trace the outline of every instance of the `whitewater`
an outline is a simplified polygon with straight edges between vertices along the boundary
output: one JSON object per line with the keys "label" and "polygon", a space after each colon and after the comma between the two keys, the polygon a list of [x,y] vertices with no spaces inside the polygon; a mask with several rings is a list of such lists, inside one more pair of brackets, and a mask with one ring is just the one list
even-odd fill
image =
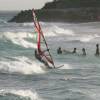
{"label": "whitewater", "polygon": [[[0,12],[0,100],[100,100],[100,59],[99,61],[100,57],[96,57],[95,55],[96,49],[96,43],[100,44],[100,22],[78,23],[66,23],[44,22],[40,22],[43,32],[49,47],[54,60],[56,66],[63,65],[65,65],[63,67],[59,69],[48,70],[44,70],[39,66],[43,66],[34,56],[34,51],[36,47],[36,40],[34,36],[35,31],[33,23],[8,23],[7,20],[8,20],[14,16],[16,14],[13,12]],[[62,47],[61,48],[69,51],[73,51],[73,48],[77,48],[77,54],[73,54],[63,53],[62,55],[58,55],[57,53],[57,49],[58,47]],[[87,56],[82,56],[82,48],[86,49]]]}

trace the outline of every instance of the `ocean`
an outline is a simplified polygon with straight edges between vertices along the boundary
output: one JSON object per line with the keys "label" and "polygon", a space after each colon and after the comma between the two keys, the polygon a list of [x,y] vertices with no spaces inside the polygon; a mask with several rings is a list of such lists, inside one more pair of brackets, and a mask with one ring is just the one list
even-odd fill
{"label": "ocean", "polygon": [[[16,13],[14,12],[0,12],[0,100],[100,100],[100,56],[96,57],[95,55],[96,49],[96,43],[100,44],[100,22],[78,23],[66,23],[44,22],[40,22],[43,32],[49,47],[54,60],[56,66],[64,65],[62,68],[58,69],[45,70],[41,68],[42,64],[38,61],[36,59],[34,56],[34,51],[36,47],[36,41],[34,37],[34,33],[35,31],[33,23],[9,23],[6,21],[13,17]],[[69,51],[73,51],[73,48],[77,48],[77,54],[72,54],[64,53],[60,55],[57,54],[57,49],[58,47],[62,47],[61,48]],[[86,49],[87,56],[82,56],[82,48]]]}

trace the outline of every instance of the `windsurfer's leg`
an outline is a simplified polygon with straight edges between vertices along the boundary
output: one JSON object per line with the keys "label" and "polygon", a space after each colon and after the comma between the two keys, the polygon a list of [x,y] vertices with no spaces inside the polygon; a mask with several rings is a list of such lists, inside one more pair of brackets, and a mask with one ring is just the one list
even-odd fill
{"label": "windsurfer's leg", "polygon": [[51,68],[47,62],[43,60],[42,61],[46,67],[48,67],[50,70]]}

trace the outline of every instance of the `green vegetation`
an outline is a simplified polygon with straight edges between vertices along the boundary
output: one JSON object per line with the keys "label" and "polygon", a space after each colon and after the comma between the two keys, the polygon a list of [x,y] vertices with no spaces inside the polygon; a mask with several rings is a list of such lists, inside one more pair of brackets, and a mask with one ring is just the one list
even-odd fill
{"label": "green vegetation", "polygon": [[89,7],[100,7],[100,0],[55,0],[52,2],[44,4],[46,5],[42,8],[45,9],[60,9],[73,8],[79,8],[86,7],[84,8]]}
{"label": "green vegetation", "polygon": [[[46,3],[44,7],[42,9],[38,10],[36,10],[36,14],[39,20],[41,21],[62,22],[60,21],[65,22],[84,22],[95,21],[99,21],[100,19],[100,0],[55,0],[52,2]],[[32,22],[32,11],[30,10],[24,10],[26,11],[22,11],[17,15],[8,22]]]}

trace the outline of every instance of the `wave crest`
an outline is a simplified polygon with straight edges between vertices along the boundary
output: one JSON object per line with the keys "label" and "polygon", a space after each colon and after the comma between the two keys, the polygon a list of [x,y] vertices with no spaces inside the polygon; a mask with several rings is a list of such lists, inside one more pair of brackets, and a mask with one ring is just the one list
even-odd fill
{"label": "wave crest", "polygon": [[2,19],[0,19],[0,24],[6,24],[8,22]]}
{"label": "wave crest", "polygon": [[22,100],[42,100],[36,92],[32,92],[31,90],[11,90],[7,89],[4,89],[0,90],[0,96],[1,94],[0,98],[6,98],[10,100],[17,100],[15,99]]}
{"label": "wave crest", "polygon": [[[19,45],[26,48],[31,48],[29,47],[34,48],[36,48],[36,43],[34,43],[34,41],[31,42],[26,39],[32,39],[33,41],[33,37],[34,37],[32,33],[23,32],[23,33],[20,32],[16,33],[10,32],[6,32],[2,34],[0,34],[0,38],[4,40],[4,41],[9,40],[14,44]],[[32,44],[32,42],[33,42],[33,43]]]}

